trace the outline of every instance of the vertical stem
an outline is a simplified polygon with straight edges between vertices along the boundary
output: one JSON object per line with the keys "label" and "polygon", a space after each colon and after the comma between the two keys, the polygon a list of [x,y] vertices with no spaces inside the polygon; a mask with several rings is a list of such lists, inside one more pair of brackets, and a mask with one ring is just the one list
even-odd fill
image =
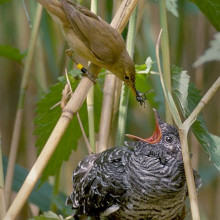
{"label": "vertical stem", "polygon": [[38,4],[37,7],[36,11],[35,20],[31,34],[27,57],[25,61],[24,70],[21,85],[17,110],[14,128],[13,131],[12,140],[10,148],[10,152],[8,165],[5,185],[6,187],[6,204],[7,208],[10,200],[10,198],[11,190],[15,163],[17,154],[19,138],[20,138],[20,134],[22,121],[23,117],[24,103],[25,98],[29,79],[32,60],[33,60],[34,50],[35,47],[38,34],[41,17],[42,11],[42,6]]}
{"label": "vertical stem", "polygon": [[97,153],[101,152],[107,149],[108,145],[109,136],[111,124],[112,114],[113,105],[114,97],[115,79],[116,79],[114,75],[112,74],[107,74],[105,77],[104,89],[103,93],[104,93],[102,105],[102,111],[100,123],[99,136],[99,143],[96,150]]}
{"label": "vertical stem", "polygon": [[191,210],[192,218],[194,220],[200,220],[200,216],[199,212],[197,196],[196,191],[194,178],[192,170],[191,163],[189,155],[188,145],[187,136],[187,130],[185,129],[179,129],[180,139],[182,151],[184,166],[186,178],[188,189],[190,201]]}
{"label": "vertical stem", "polygon": [[97,14],[98,8],[98,0],[91,0],[91,11],[96,14]]}
{"label": "vertical stem", "polygon": [[[93,85],[89,92],[87,96],[87,107],[88,115],[89,133],[89,137],[90,145],[92,149],[93,152],[95,152],[95,133],[94,116],[94,87]],[[91,3],[91,11],[96,14],[97,14],[98,6],[98,1],[96,0],[92,0]]]}
{"label": "vertical stem", "polygon": [[[163,68],[164,76],[164,80],[167,88],[170,93],[171,93],[172,90],[171,85],[171,78],[170,61],[170,57],[169,40],[168,29],[167,18],[166,1],[164,0],[159,0],[160,15],[160,19],[161,27],[163,30],[163,32],[161,38],[161,43]],[[173,122],[172,117],[167,101],[165,99],[165,104],[166,122],[170,124],[174,123]]]}
{"label": "vertical stem", "polygon": [[[101,152],[107,148],[108,141],[110,128],[111,124],[113,103],[113,98],[115,97],[110,97],[109,94],[115,94],[112,91],[115,87],[116,76],[112,74],[108,74],[105,79],[104,92],[102,108],[100,127],[99,132],[100,130],[99,137],[99,146],[97,146],[97,152]],[[130,17],[138,2],[138,0],[123,0],[123,1],[114,18],[111,23],[111,27],[112,26],[117,29],[119,33],[121,33],[126,24],[128,20],[124,18],[128,18]],[[109,100],[109,102],[107,102],[107,97]],[[111,122],[108,125],[107,122]],[[120,28],[119,26],[120,23]]]}
{"label": "vertical stem", "polygon": [[[120,100],[119,109],[119,116],[118,121],[117,134],[116,145],[120,146],[121,145],[123,144],[124,140],[124,135],[126,126],[127,112],[128,103],[129,97],[129,89],[123,82]],[[128,31],[126,46],[128,52],[131,57],[133,57],[134,50],[135,34],[136,29],[137,11],[137,6],[130,18],[129,24]]]}
{"label": "vertical stem", "polygon": [[5,198],[4,179],[3,164],[2,155],[1,140],[1,133],[0,136],[0,220],[2,220],[4,215],[5,215],[6,211],[6,202]]}

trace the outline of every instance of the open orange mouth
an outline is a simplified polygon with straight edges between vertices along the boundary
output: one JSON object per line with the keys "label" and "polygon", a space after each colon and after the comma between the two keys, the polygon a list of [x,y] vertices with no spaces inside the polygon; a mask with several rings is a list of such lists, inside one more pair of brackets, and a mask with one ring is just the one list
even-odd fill
{"label": "open orange mouth", "polygon": [[153,135],[149,137],[144,139],[145,138],[138,137],[134,135],[128,134],[124,135],[127,137],[135,140],[136,141],[142,141],[147,142],[151,144],[159,143],[159,141],[160,141],[162,137],[162,133],[161,129],[159,125],[159,117],[156,110],[154,109],[153,109],[155,116],[155,129]]}

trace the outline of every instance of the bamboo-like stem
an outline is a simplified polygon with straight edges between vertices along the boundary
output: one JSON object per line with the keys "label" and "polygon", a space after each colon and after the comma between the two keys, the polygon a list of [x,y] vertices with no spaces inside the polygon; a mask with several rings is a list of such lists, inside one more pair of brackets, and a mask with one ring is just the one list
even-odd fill
{"label": "bamboo-like stem", "polygon": [[[92,149],[92,152],[96,153],[95,152],[95,132],[94,115],[94,87],[93,85],[89,92],[87,98],[87,104],[88,118],[89,136],[90,145]],[[92,0],[91,3],[91,11],[96,14],[97,14],[98,6],[98,1],[96,0]]]}
{"label": "bamboo-like stem", "polygon": [[192,217],[193,220],[200,220],[200,217],[198,203],[196,191],[195,181],[194,180],[194,176],[192,171],[191,162],[189,155],[187,136],[187,132],[188,133],[186,129],[179,129],[180,140],[182,151],[183,160],[184,164],[184,167],[186,178],[188,189],[189,196],[190,200],[191,211]]}
{"label": "bamboo-like stem", "polygon": [[[87,77],[83,77],[75,91],[73,95],[63,110],[62,114],[44,147],[37,160],[33,166],[21,188],[16,197],[5,216],[3,220],[10,220],[15,219],[18,214],[21,210],[26,201],[34,187],[41,175],[58,144],[66,129],[75,113],[79,110],[83,103],[89,91],[93,84]],[[120,32],[122,31],[128,19],[134,8],[135,1],[131,2],[127,0],[124,0],[123,5],[125,7],[120,7],[111,24],[115,28]],[[95,76],[97,76],[100,70],[100,68],[91,63],[88,69]]]}
{"label": "bamboo-like stem", "polygon": [[112,115],[113,106],[114,96],[115,76],[112,74],[107,74],[105,78],[105,80],[103,92],[104,92],[102,106],[102,110],[100,123],[99,134],[99,142],[96,151],[98,153],[103,151],[107,149],[110,131]]}
{"label": "bamboo-like stem", "polygon": [[1,133],[0,136],[0,220],[2,220],[4,215],[5,215],[6,211],[6,204],[4,183],[4,179],[3,164],[2,155],[1,140]]}
{"label": "bamboo-like stem", "polygon": [[[116,78],[113,74],[107,74],[105,78],[104,90],[105,92],[103,98],[102,110],[100,126],[99,131],[99,142],[97,147],[96,152],[100,152],[106,149],[108,144],[109,135],[112,118],[112,110],[114,101],[114,96],[110,97],[109,94],[114,94],[113,89],[114,91]],[[118,11],[122,11],[122,16],[127,16],[129,18],[131,15],[138,2],[138,0],[131,0],[133,1],[124,0],[121,5]],[[118,13],[114,16],[116,17],[118,21],[122,21],[122,17],[120,18]],[[123,22],[123,27],[125,27],[126,23],[127,22]],[[107,103],[107,96],[109,101]],[[113,25],[114,24],[112,21],[111,25]],[[116,28],[118,25],[115,23]],[[118,28],[119,32],[121,32],[120,28],[119,30]]]}
{"label": "bamboo-like stem", "polygon": [[[119,113],[117,131],[117,135],[116,144],[117,146],[121,146],[124,142],[124,137],[126,125],[127,113],[128,104],[129,96],[129,89],[123,82],[122,87],[120,100],[119,109]],[[133,58],[134,49],[135,35],[136,29],[137,11],[137,6],[130,18],[128,30],[126,46],[128,52],[131,57]]]}
{"label": "bamboo-like stem", "polygon": [[88,94],[87,99],[87,103],[88,119],[89,135],[89,140],[92,151],[93,152],[95,152],[95,130],[94,113],[94,86],[92,86]]}
{"label": "bamboo-like stem", "polygon": [[[162,59],[163,66],[164,80],[167,88],[171,95],[172,92],[171,83],[171,78],[170,59],[169,38],[168,32],[167,15],[166,5],[166,1],[162,0],[159,0],[160,16],[160,21],[162,30],[163,28],[163,32],[161,38],[161,39]],[[172,115],[169,108],[167,101],[165,99],[165,108],[166,118],[166,122],[170,124],[173,124]]]}
{"label": "bamboo-like stem", "polygon": [[8,207],[10,200],[11,190],[14,171],[14,168],[17,154],[19,138],[20,138],[21,126],[23,118],[24,102],[28,85],[29,78],[30,74],[31,65],[33,58],[34,51],[36,44],[39,29],[42,11],[42,6],[38,4],[37,6],[34,24],[33,27],[31,34],[27,57],[25,61],[25,63],[23,75],[20,89],[19,98],[16,115],[11,144],[10,149],[9,159],[6,178],[5,186],[6,194],[6,206]]}
{"label": "bamboo-like stem", "polygon": [[156,57],[158,68],[161,84],[166,101],[168,103],[168,107],[169,107],[175,122],[178,127],[180,127],[182,125],[181,118],[178,111],[176,106],[171,95],[167,89],[166,88],[165,83],[163,79],[163,76],[160,63],[160,56],[159,51],[160,39],[162,31],[162,29],[159,34],[158,40],[156,46]]}

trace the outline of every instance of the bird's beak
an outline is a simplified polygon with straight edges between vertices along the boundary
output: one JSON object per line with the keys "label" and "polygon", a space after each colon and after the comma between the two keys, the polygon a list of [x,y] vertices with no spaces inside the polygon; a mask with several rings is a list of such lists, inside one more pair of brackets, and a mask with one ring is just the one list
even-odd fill
{"label": "bird's beak", "polygon": [[127,134],[126,133],[126,137],[133,139],[137,141],[142,141],[147,142],[151,144],[159,143],[160,139],[161,141],[162,136],[162,132],[160,127],[159,122],[160,119],[158,114],[156,110],[154,109],[153,109],[155,116],[155,130],[152,136],[149,137],[144,139],[145,138],[138,137],[133,135]]}
{"label": "bird's beak", "polygon": [[127,82],[127,84],[131,89],[132,93],[137,97],[138,95],[138,91],[136,90],[135,85],[134,83],[130,83],[128,84]]}

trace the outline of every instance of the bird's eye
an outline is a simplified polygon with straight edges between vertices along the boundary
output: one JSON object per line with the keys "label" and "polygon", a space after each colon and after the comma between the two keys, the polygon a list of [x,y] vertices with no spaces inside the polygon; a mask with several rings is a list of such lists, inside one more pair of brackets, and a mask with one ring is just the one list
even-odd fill
{"label": "bird's eye", "polygon": [[166,135],[165,140],[167,143],[172,143],[173,141],[173,137],[171,136],[167,136]]}
{"label": "bird's eye", "polygon": [[126,75],[124,78],[127,80],[129,80],[129,77]]}

